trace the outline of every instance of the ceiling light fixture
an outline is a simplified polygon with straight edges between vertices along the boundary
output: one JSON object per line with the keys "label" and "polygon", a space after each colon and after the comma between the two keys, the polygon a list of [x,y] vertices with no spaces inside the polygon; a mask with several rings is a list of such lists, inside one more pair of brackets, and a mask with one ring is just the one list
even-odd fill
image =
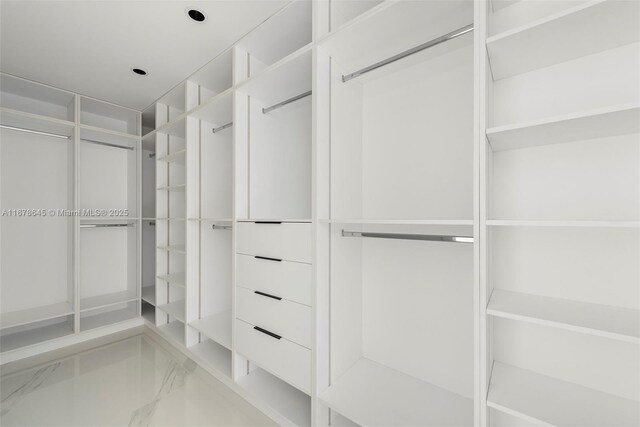
{"label": "ceiling light fixture", "polygon": [[187,15],[193,20],[200,23],[204,21],[205,21],[206,17],[204,13],[196,9],[188,9],[187,11]]}
{"label": "ceiling light fixture", "polygon": [[136,74],[143,76],[146,76],[147,74],[148,73],[144,70],[137,68],[132,68],[132,71]]}

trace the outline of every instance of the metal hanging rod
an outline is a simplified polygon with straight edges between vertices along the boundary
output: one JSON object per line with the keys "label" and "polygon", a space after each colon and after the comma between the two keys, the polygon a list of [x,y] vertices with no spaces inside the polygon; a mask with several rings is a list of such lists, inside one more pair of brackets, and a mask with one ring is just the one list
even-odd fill
{"label": "metal hanging rod", "polygon": [[279,103],[266,108],[262,108],[263,115],[288,104],[296,101],[311,95],[312,91],[310,89],[309,91],[299,95],[293,97]]}
{"label": "metal hanging rod", "polygon": [[149,156],[149,158],[153,158],[156,157],[156,153],[150,153]]}
{"label": "metal hanging rod", "polygon": [[216,133],[226,129],[232,126],[233,126],[233,122],[230,122],[217,128],[213,128],[212,131],[214,133]]}
{"label": "metal hanging rod", "polygon": [[154,221],[149,221],[149,225],[151,226],[155,226],[156,224],[156,222]]}
{"label": "metal hanging rod", "polygon": [[474,243],[474,238],[470,236],[431,235],[419,234],[400,234],[392,233],[370,232],[359,232],[342,230],[342,237],[358,237],[381,238],[392,239],[415,240],[462,243]]}
{"label": "metal hanging rod", "polygon": [[119,223],[117,224],[82,224],[81,223],[80,228],[97,228],[116,227],[127,227],[135,225],[132,223]]}
{"label": "metal hanging rod", "polygon": [[463,35],[472,31],[474,28],[473,24],[470,24],[461,28],[427,42],[386,59],[352,73],[342,76],[342,81],[346,82],[357,77],[374,70],[404,58],[421,51],[435,46]]}
{"label": "metal hanging rod", "polygon": [[46,136],[48,136],[61,139],[70,139],[70,137],[69,136],[52,133],[40,131],[24,128],[5,125],[0,125],[0,128],[28,133],[36,134]]}
{"label": "metal hanging rod", "polygon": [[216,224],[212,225],[212,229],[217,230],[217,229],[226,230],[231,230],[232,228],[232,226],[225,226],[215,225]]}
{"label": "metal hanging rod", "polygon": [[115,144],[100,141],[89,139],[81,138],[80,140],[82,141],[105,146],[129,150],[133,150],[134,148],[133,147],[123,146]]}

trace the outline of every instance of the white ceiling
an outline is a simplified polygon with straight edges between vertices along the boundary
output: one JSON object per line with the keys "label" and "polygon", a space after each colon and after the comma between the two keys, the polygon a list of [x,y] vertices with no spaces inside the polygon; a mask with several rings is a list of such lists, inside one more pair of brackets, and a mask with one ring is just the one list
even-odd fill
{"label": "white ceiling", "polygon": [[[146,107],[285,5],[289,0],[161,1],[120,0],[46,1],[0,0],[0,69],[4,72],[140,110]],[[202,23],[197,23],[188,18],[185,9],[196,8],[206,13],[207,19]],[[142,68],[149,73],[145,78],[134,74],[130,68]]]}

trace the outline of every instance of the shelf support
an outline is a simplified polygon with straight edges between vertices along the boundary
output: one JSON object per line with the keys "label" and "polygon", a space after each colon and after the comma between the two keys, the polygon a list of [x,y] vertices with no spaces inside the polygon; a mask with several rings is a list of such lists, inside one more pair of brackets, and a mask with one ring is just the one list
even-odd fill
{"label": "shelf support", "polygon": [[472,31],[474,28],[473,24],[468,25],[410,49],[371,65],[349,74],[342,76],[342,81],[346,82],[374,70],[414,54],[424,50],[435,46],[463,35]]}

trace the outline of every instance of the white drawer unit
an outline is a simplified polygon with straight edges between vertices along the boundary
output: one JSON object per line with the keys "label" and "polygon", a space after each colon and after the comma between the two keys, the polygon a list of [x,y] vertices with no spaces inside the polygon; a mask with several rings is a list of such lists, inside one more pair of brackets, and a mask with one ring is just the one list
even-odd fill
{"label": "white drawer unit", "polygon": [[286,223],[275,221],[257,221],[255,222],[240,222],[237,226],[237,234],[236,251],[242,254],[255,255],[278,259],[308,263],[312,263],[311,248],[311,223]]}
{"label": "white drawer unit", "polygon": [[293,385],[306,393],[310,393],[311,373],[311,351],[307,348],[294,343],[273,333],[265,328],[253,325],[241,320],[235,320],[235,345],[237,351],[259,366]]}
{"label": "white drawer unit", "polygon": [[236,285],[247,288],[275,295],[284,299],[311,306],[311,290],[312,266],[304,263],[266,259],[256,256],[238,254],[237,259]]}
{"label": "white drawer unit", "polygon": [[236,314],[237,318],[262,327],[287,339],[311,349],[311,308],[301,304],[283,299],[278,296],[258,291],[237,287]]}

